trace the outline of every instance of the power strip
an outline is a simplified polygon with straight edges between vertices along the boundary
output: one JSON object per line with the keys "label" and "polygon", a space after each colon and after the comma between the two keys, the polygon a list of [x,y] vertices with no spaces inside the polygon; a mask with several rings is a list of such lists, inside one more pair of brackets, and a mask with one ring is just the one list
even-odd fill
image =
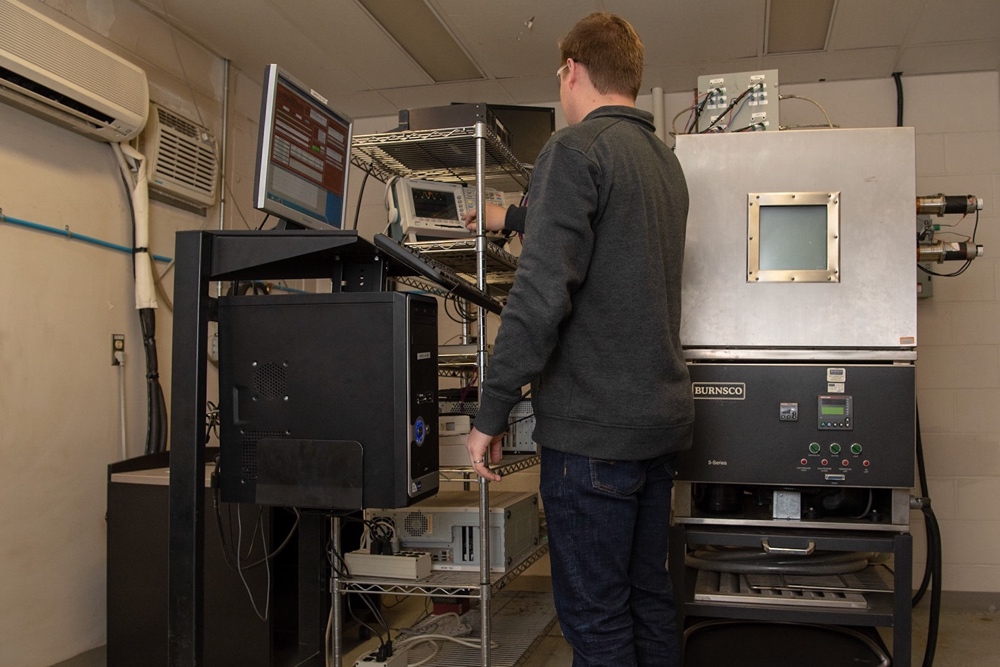
{"label": "power strip", "polygon": [[391,555],[371,554],[366,550],[358,550],[345,554],[345,561],[351,576],[385,577],[415,580],[430,576],[432,568],[432,560],[429,553],[416,551],[402,551]]}
{"label": "power strip", "polygon": [[406,646],[394,649],[393,655],[384,660],[377,660],[378,651],[377,649],[358,659],[355,663],[355,667],[407,667],[407,648]]}

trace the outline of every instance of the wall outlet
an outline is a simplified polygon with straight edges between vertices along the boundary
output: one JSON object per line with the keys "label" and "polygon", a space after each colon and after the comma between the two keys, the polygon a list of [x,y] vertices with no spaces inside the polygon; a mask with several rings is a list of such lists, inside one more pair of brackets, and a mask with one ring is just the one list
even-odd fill
{"label": "wall outlet", "polygon": [[111,362],[112,366],[124,365],[125,338],[123,334],[112,334],[112,340],[111,353],[112,351]]}

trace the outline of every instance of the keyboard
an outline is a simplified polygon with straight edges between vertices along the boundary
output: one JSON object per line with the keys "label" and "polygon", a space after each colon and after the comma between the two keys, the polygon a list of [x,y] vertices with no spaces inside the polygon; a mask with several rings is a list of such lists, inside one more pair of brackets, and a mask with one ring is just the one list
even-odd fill
{"label": "keyboard", "polygon": [[422,253],[418,250],[400,243],[383,234],[375,234],[374,241],[376,248],[386,256],[397,266],[391,266],[390,275],[419,275],[439,285],[450,293],[496,314],[500,314],[503,307],[501,303],[458,274],[450,267]]}

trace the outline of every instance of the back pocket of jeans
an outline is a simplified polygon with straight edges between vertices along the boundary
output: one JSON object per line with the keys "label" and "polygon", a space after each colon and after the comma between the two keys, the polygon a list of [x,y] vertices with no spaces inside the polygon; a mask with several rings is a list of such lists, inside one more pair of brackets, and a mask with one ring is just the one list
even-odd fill
{"label": "back pocket of jeans", "polygon": [[639,462],[631,461],[617,461],[591,458],[589,462],[592,485],[594,489],[608,494],[620,496],[630,496],[640,489],[644,481],[644,474]]}

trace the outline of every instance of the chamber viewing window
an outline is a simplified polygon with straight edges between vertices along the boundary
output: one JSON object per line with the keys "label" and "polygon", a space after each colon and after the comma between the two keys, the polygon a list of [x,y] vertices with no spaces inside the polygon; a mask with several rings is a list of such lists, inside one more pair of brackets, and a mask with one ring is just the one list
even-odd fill
{"label": "chamber viewing window", "polygon": [[747,282],[839,282],[839,192],[801,192],[797,193],[749,193],[747,203],[748,217]]}

